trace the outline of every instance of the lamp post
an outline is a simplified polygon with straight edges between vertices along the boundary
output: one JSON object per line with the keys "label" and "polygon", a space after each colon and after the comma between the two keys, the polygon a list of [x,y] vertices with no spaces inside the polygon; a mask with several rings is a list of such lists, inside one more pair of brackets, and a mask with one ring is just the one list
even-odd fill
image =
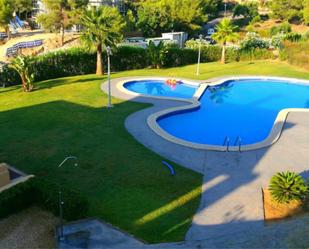
{"label": "lamp post", "polygon": [[106,49],[107,55],[108,71],[108,106],[106,107],[110,108],[114,106],[112,104],[111,101],[111,84],[110,80],[111,82],[110,75],[110,60],[111,50],[110,46],[107,46]]}
{"label": "lamp post", "polygon": [[227,14],[227,3],[225,1],[224,6],[224,15],[226,18]]}
{"label": "lamp post", "polygon": [[200,73],[200,63],[201,55],[201,51],[202,39],[203,37],[200,33],[199,38],[199,48],[198,57],[198,61],[196,75],[198,76]]}
{"label": "lamp post", "polygon": [[[59,239],[60,241],[64,241],[65,240],[63,232],[63,208],[64,202],[62,196],[62,192],[60,188],[59,189],[59,207],[60,225],[60,234]],[[68,156],[58,165],[58,169],[59,168],[67,161],[71,159],[77,160],[76,161],[74,165],[74,166],[78,166],[77,159],[78,161],[78,158],[74,156]]]}

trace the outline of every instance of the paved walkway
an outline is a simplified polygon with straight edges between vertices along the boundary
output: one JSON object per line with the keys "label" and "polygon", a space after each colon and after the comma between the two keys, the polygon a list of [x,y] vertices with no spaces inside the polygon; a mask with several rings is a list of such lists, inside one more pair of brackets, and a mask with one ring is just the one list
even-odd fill
{"label": "paved walkway", "polygon": [[[126,120],[125,125],[128,131],[141,143],[155,152],[183,166],[203,174],[203,192],[199,209],[194,217],[192,225],[186,236],[186,244],[181,246],[193,245],[199,241],[202,246],[204,241],[210,245],[214,243],[218,245],[222,242],[235,238],[256,238],[256,234],[283,233],[290,228],[287,222],[275,227],[274,232],[269,232],[270,229],[265,227],[263,221],[263,213],[261,187],[267,186],[270,178],[275,172],[289,170],[301,173],[309,169],[309,115],[304,113],[290,113],[285,124],[281,137],[277,143],[270,147],[258,150],[239,153],[207,151],[188,148],[168,141],[155,134],[148,126],[146,120],[149,115],[162,109],[187,104],[183,102],[130,96],[119,91],[115,86],[122,79],[112,80],[112,96],[131,101],[152,103],[154,106],[132,114]],[[102,90],[106,91],[106,84],[102,84]]]}

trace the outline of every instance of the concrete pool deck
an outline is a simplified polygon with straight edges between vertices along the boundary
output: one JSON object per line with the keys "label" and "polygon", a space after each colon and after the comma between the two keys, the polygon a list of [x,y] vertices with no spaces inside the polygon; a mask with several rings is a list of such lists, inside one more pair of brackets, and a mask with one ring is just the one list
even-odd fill
{"label": "concrete pool deck", "polygon": [[[112,81],[112,96],[126,100],[153,104],[153,106],[132,114],[125,120],[125,127],[140,143],[162,156],[184,167],[191,169],[204,175],[203,184],[203,192],[199,209],[193,219],[192,225],[185,238],[187,244],[199,241],[214,241],[227,236],[233,237],[242,233],[249,237],[257,233],[262,233],[266,228],[263,221],[264,217],[263,211],[261,187],[267,186],[270,178],[275,172],[288,170],[300,173],[309,170],[309,113],[292,112],[288,114],[280,139],[272,146],[261,149],[243,152],[220,152],[190,148],[165,140],[150,129],[147,123],[148,117],[152,114],[165,109],[185,105],[189,103],[179,101],[167,100],[128,95],[120,91],[116,86],[121,81],[128,80],[133,78],[123,78]],[[282,229],[287,229],[283,222],[280,226],[276,226],[277,233]],[[106,92],[108,84],[102,84],[102,90]]]}

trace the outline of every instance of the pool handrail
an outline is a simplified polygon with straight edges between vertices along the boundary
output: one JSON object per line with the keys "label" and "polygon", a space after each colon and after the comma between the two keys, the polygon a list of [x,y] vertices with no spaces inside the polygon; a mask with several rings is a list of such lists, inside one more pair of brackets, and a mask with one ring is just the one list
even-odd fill
{"label": "pool handrail", "polygon": [[229,151],[230,141],[229,137],[227,136],[226,135],[223,145],[224,147],[226,144],[226,151],[228,152]]}
{"label": "pool handrail", "polygon": [[239,152],[241,152],[241,148],[242,142],[240,135],[239,137],[238,135],[235,141],[234,146],[237,146],[238,144],[238,148]]}

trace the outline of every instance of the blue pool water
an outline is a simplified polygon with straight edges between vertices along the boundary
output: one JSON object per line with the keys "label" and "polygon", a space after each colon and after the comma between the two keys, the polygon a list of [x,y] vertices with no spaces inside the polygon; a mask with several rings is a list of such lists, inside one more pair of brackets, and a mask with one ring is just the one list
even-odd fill
{"label": "blue pool water", "polygon": [[175,87],[168,86],[164,80],[142,80],[140,81],[133,81],[125,83],[124,86],[127,89],[133,92],[146,95],[157,96],[167,97],[182,98],[192,98],[194,94],[198,87],[198,86],[189,85],[184,83],[178,84],[177,83]]}
{"label": "blue pool water", "polygon": [[292,84],[284,81],[272,80],[263,80],[245,79],[247,80],[229,81],[221,85],[207,88],[200,99],[201,105],[198,109],[194,110],[171,114],[161,117],[158,121],[159,126],[172,135],[178,138],[195,143],[213,145],[223,145],[226,136],[230,137],[230,144],[232,145],[239,135],[243,144],[250,144],[259,142],[265,139],[269,134],[274,124],[274,122],[280,110],[287,108],[309,108],[309,85],[301,84]]}

